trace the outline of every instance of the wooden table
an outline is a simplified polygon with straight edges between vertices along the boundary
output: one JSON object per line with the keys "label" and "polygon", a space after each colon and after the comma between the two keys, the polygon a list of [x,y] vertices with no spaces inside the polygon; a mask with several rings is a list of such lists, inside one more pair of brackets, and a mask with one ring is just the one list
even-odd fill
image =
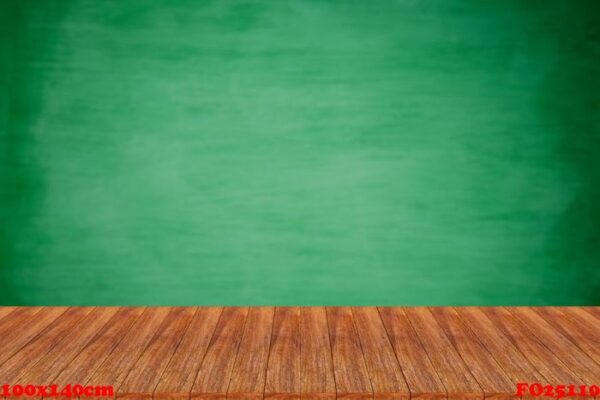
{"label": "wooden table", "polygon": [[376,398],[380,399],[439,398],[466,399],[515,398],[516,382],[587,385],[600,384],[600,307],[555,308],[468,308],[308,307],[162,307],[154,308],[104,307],[0,307],[0,384],[67,384],[114,385],[116,398],[190,399],[261,398],[290,399]]}

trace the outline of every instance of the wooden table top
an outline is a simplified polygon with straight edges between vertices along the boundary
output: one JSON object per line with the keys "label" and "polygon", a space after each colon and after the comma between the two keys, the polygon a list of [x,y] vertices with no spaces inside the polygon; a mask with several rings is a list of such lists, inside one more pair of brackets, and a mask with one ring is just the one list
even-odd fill
{"label": "wooden table top", "polygon": [[375,398],[382,399],[443,398],[461,399],[515,398],[516,382],[587,385],[600,384],[600,307],[496,308],[417,307],[413,308],[365,307],[1,307],[0,312],[0,384],[51,384],[114,385],[116,398],[190,399],[262,398],[293,399]]}

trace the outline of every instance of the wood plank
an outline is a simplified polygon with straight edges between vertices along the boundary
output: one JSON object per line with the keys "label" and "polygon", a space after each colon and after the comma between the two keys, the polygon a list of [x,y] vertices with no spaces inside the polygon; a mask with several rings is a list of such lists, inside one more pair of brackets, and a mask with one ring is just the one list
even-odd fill
{"label": "wood plank", "polygon": [[337,394],[337,398],[352,398],[369,399],[373,398],[373,391],[366,366],[359,337],[354,325],[351,307],[328,307],[327,312],[334,370]]}
{"label": "wood plank", "polygon": [[152,398],[154,390],[171,358],[174,354],[178,346],[196,311],[195,307],[171,307],[168,314],[159,327],[146,348],[138,360],[133,366],[124,382],[120,385],[116,391],[116,398],[136,399],[137,400]]}
{"label": "wood plank", "polygon": [[568,339],[556,330],[543,318],[530,307],[515,307],[510,309],[510,311],[530,333],[536,337],[556,356],[565,364],[588,385],[597,384],[597,380],[600,375],[600,366],[596,363],[585,353]]}
{"label": "wood plank", "polygon": [[543,383],[555,385],[562,384],[573,384],[578,385],[585,383],[577,376],[558,358],[533,335],[528,330],[521,326],[518,320],[508,311],[501,307],[489,307],[480,309],[492,322],[495,329],[502,333],[528,360],[544,377]]}
{"label": "wood plank", "polygon": [[0,320],[14,311],[18,309],[18,307],[6,306],[0,306]]}
{"label": "wood plank", "polygon": [[[90,342],[115,314],[119,309],[116,307],[109,307],[105,308],[95,308],[85,316],[69,327],[67,332],[65,332],[53,347],[36,363],[32,366],[30,366],[14,380],[10,381],[12,384],[23,383],[35,385],[47,385],[52,382],[53,383],[55,378],[72,359]],[[32,396],[30,397],[22,397],[21,399],[41,399],[41,396]]]}
{"label": "wood plank", "polygon": [[476,336],[464,323],[454,309],[446,307],[433,307],[429,309],[434,316],[438,324],[442,329],[448,339],[468,367],[470,372],[484,391],[485,398],[504,399],[514,399],[515,385],[488,351],[479,341]]}
{"label": "wood plank", "polygon": [[43,309],[40,307],[20,307],[12,313],[11,313],[9,318],[3,318],[0,322],[0,337],[7,337],[5,336],[16,330],[21,329],[31,320],[34,315]]}
{"label": "wood plank", "polygon": [[597,319],[600,320],[600,307],[582,307],[581,309],[587,312],[592,315]]}
{"label": "wood plank", "polygon": [[[150,307],[145,309],[141,316],[140,316],[126,335],[89,379],[85,384],[92,385],[113,385],[116,392],[126,379],[131,369],[150,342],[161,324],[169,313],[170,307]],[[86,397],[87,399],[102,400],[106,400],[106,398],[100,397]]]}
{"label": "wood plank", "polygon": [[43,331],[60,316],[67,311],[68,307],[53,307],[40,312],[35,312],[22,319],[16,316],[20,313],[21,308],[10,314],[4,319],[7,329],[0,336],[2,339],[0,342],[0,365],[18,352],[28,343]]}
{"label": "wood plank", "polygon": [[222,307],[202,307],[199,308],[169,364],[165,370],[154,392],[154,398],[161,400],[187,400],[207,350],[216,326],[223,309]]}
{"label": "wood plank", "polygon": [[[530,362],[517,347],[514,346],[513,342],[499,331],[492,322],[480,308],[476,307],[459,307],[454,309],[460,317],[476,336],[483,346],[493,354],[495,360],[511,380],[515,388],[518,382],[543,382],[547,380]],[[532,398],[528,394],[523,398]]]}
{"label": "wood plank", "polygon": [[[589,313],[580,307],[544,307],[552,309],[552,308],[559,309],[570,317],[571,316],[577,316],[578,321],[585,321],[585,325],[589,327],[590,330],[594,330],[594,332],[600,332],[600,318],[596,318],[590,313]],[[600,307],[596,308],[600,311]]]}
{"label": "wood plank", "polygon": [[411,398],[428,400],[446,398],[447,394],[446,389],[418,338],[416,333],[410,324],[403,310],[397,307],[379,307],[378,310],[387,333],[408,385],[411,394]]}
{"label": "wood plank", "polygon": [[300,329],[301,351],[300,363],[301,385],[301,396],[302,400],[332,400],[336,398],[336,393],[331,346],[330,342],[326,310],[322,307],[307,307],[301,309],[300,318]]}
{"label": "wood plank", "polygon": [[597,324],[594,317],[584,311],[574,307],[538,307],[533,310],[544,318],[552,327],[555,331],[559,332],[582,350],[593,360],[600,365],[600,320]]}
{"label": "wood plank", "polygon": [[407,315],[409,321],[417,333],[419,339],[447,390],[448,398],[452,399],[456,398],[467,399],[483,399],[484,394],[482,389],[437,323],[434,317],[427,308],[419,307],[403,309]]}
{"label": "wood plank", "polygon": [[[53,381],[59,387],[63,387],[68,384],[85,383],[104,362],[118,345],[125,337],[127,333],[142,314],[146,308],[140,307],[121,307],[87,346],[71,361]],[[51,397],[58,400],[66,400],[68,397],[61,396]]]}
{"label": "wood plank", "polygon": [[269,353],[274,313],[274,307],[256,307],[250,309],[247,318],[243,335],[240,344],[227,394],[227,398],[251,399],[258,400],[262,399],[264,394],[267,364]]}
{"label": "wood plank", "polygon": [[389,400],[410,399],[410,392],[408,386],[405,380],[386,331],[381,320],[378,310],[374,307],[353,307],[352,310],[355,326],[358,333],[365,362],[370,379],[375,399]]}
{"label": "wood plank", "polygon": [[190,398],[221,399],[225,399],[227,395],[227,391],[231,377],[248,312],[248,307],[229,307],[224,309],[215,329],[212,339],[190,394]]}
{"label": "wood plank", "polygon": [[[585,308],[579,307],[545,307],[543,308],[555,309],[559,309],[568,316],[575,315],[579,321],[585,321],[585,325],[596,332],[600,332],[600,318],[596,318],[595,318],[593,314],[586,311]],[[595,307],[598,311],[600,316],[600,307]]]}
{"label": "wood plank", "polygon": [[52,348],[63,340],[65,335],[76,327],[79,322],[93,310],[93,308],[86,308],[74,307],[67,310],[58,317],[48,328],[43,330],[11,357],[0,366],[0,381],[4,384],[11,384],[20,383],[16,380],[23,375],[31,368],[37,364]]}
{"label": "wood plank", "polygon": [[[426,398],[514,398],[517,382],[552,384],[592,385],[600,374],[600,321],[589,308],[574,307],[466,308],[324,307],[194,308],[184,307],[124,308],[23,308],[17,307],[0,319],[0,355],[9,354],[0,368],[0,381],[8,383],[30,383],[37,385],[79,383],[93,385],[114,385],[118,397],[165,400],[245,398],[284,400],[332,400],[336,397],[393,399]],[[477,389],[467,388],[474,383]]]}
{"label": "wood plank", "polygon": [[301,377],[300,370],[301,360],[300,307],[277,307],[275,311],[265,387],[265,398],[269,399],[288,400],[300,400],[301,386]]}

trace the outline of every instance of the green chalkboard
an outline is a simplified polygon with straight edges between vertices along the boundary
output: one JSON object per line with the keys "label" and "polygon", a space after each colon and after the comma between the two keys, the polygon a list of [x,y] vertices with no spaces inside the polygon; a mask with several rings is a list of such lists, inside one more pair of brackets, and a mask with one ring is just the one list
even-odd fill
{"label": "green chalkboard", "polygon": [[600,32],[598,1],[415,1],[220,0],[210,1],[3,1],[0,6],[0,304],[600,304]]}

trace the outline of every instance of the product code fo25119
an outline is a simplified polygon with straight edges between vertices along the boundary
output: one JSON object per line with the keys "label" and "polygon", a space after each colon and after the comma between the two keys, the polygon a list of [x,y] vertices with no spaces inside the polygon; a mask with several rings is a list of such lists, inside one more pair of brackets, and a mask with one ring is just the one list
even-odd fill
{"label": "product code fo25119", "polygon": [[600,386],[596,385],[584,385],[564,384],[552,385],[554,384],[531,383],[517,383],[516,388],[516,396],[523,397],[550,397],[560,399],[560,398],[579,397],[596,397],[600,395]]}

